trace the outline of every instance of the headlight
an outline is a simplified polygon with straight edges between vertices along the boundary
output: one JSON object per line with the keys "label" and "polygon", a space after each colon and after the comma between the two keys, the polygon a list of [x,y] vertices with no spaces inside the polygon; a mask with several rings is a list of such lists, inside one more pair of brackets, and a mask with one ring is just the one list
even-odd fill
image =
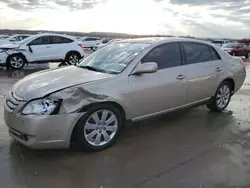
{"label": "headlight", "polygon": [[46,115],[54,113],[58,108],[61,102],[61,100],[56,100],[42,99],[38,99],[40,100],[35,100],[28,103],[23,109],[21,113],[26,115],[31,114],[42,115]]}

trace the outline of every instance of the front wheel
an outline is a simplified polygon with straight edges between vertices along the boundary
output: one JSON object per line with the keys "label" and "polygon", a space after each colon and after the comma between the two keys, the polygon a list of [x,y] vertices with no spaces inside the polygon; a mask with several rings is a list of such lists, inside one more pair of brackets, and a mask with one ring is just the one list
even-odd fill
{"label": "front wheel", "polygon": [[77,124],[73,134],[73,139],[77,145],[88,149],[94,151],[99,151],[109,147],[109,146],[113,145],[117,138],[121,129],[123,122],[123,118],[121,114],[118,109],[116,109],[113,105],[105,104],[101,104],[93,107],[89,109],[85,115],[81,118]]}
{"label": "front wheel", "polygon": [[214,96],[213,96],[211,101],[207,106],[210,110],[216,112],[220,112],[224,110],[228,105],[231,99],[232,91],[232,87],[230,83],[226,81],[219,86]]}
{"label": "front wheel", "polygon": [[24,67],[25,63],[26,62],[24,57],[22,55],[18,54],[13,54],[15,55],[10,55],[12,56],[8,57],[7,61],[7,65],[12,69],[19,70],[17,69],[22,69]]}

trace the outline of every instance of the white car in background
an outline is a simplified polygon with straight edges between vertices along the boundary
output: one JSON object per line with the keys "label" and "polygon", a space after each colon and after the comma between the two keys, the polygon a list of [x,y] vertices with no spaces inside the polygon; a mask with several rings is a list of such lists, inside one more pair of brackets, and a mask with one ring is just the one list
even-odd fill
{"label": "white car in background", "polygon": [[5,44],[7,44],[19,42],[31,36],[30,34],[15,34],[17,35],[12,35],[7,37],[3,37],[2,40],[0,37],[0,45]]}
{"label": "white car in background", "polygon": [[9,37],[9,35],[0,35],[0,40],[1,40],[5,39]]}
{"label": "white car in background", "polygon": [[226,40],[214,40],[210,43],[212,43],[220,47],[221,47],[226,44],[229,43],[233,42],[232,41]]}
{"label": "white car in background", "polygon": [[112,39],[114,40],[110,40],[106,43],[102,43],[95,46],[93,48],[94,51],[99,50],[101,48],[114,42],[117,42],[123,39]]}
{"label": "white car in background", "polygon": [[34,62],[68,62],[68,64],[73,64],[73,65],[77,64],[80,59],[84,57],[84,52],[82,44],[74,37],[65,35],[55,34],[51,34],[41,33],[43,34],[34,35],[27,38],[20,42],[16,42],[15,44],[10,44],[0,45],[0,64],[4,64],[8,66],[13,69],[21,69],[26,64]]}
{"label": "white car in background", "polygon": [[99,44],[102,44],[102,40],[98,37],[81,37],[77,40],[79,40],[83,43],[83,47],[85,48],[89,48],[93,49],[93,47]]}

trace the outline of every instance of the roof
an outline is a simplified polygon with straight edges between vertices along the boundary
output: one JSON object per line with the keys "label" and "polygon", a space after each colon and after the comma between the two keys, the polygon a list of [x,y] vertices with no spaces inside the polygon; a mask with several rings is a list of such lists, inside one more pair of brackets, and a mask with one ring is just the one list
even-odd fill
{"label": "roof", "polygon": [[211,43],[207,41],[196,39],[189,38],[173,37],[154,37],[150,38],[143,38],[129,39],[123,40],[119,42],[128,42],[141,43],[145,43],[152,44],[160,42],[166,42],[177,41],[175,42],[182,41],[197,42],[201,43],[210,44],[211,46]]}
{"label": "roof", "polygon": [[76,39],[76,37],[64,34],[49,33],[48,33],[40,33],[32,36],[57,36],[66,37],[72,39]]}

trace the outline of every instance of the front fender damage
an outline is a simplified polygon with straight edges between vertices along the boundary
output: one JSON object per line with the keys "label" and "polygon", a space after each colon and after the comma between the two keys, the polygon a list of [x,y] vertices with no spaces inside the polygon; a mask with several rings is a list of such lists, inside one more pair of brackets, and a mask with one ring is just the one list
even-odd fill
{"label": "front fender damage", "polygon": [[95,103],[101,102],[112,101],[112,98],[108,96],[102,94],[98,94],[92,93],[89,91],[80,86],[76,87],[74,87],[65,89],[52,94],[48,97],[49,99],[54,100],[62,99],[62,102],[58,113],[61,114],[63,114],[76,113],[81,111],[83,107],[84,107],[90,104]]}

